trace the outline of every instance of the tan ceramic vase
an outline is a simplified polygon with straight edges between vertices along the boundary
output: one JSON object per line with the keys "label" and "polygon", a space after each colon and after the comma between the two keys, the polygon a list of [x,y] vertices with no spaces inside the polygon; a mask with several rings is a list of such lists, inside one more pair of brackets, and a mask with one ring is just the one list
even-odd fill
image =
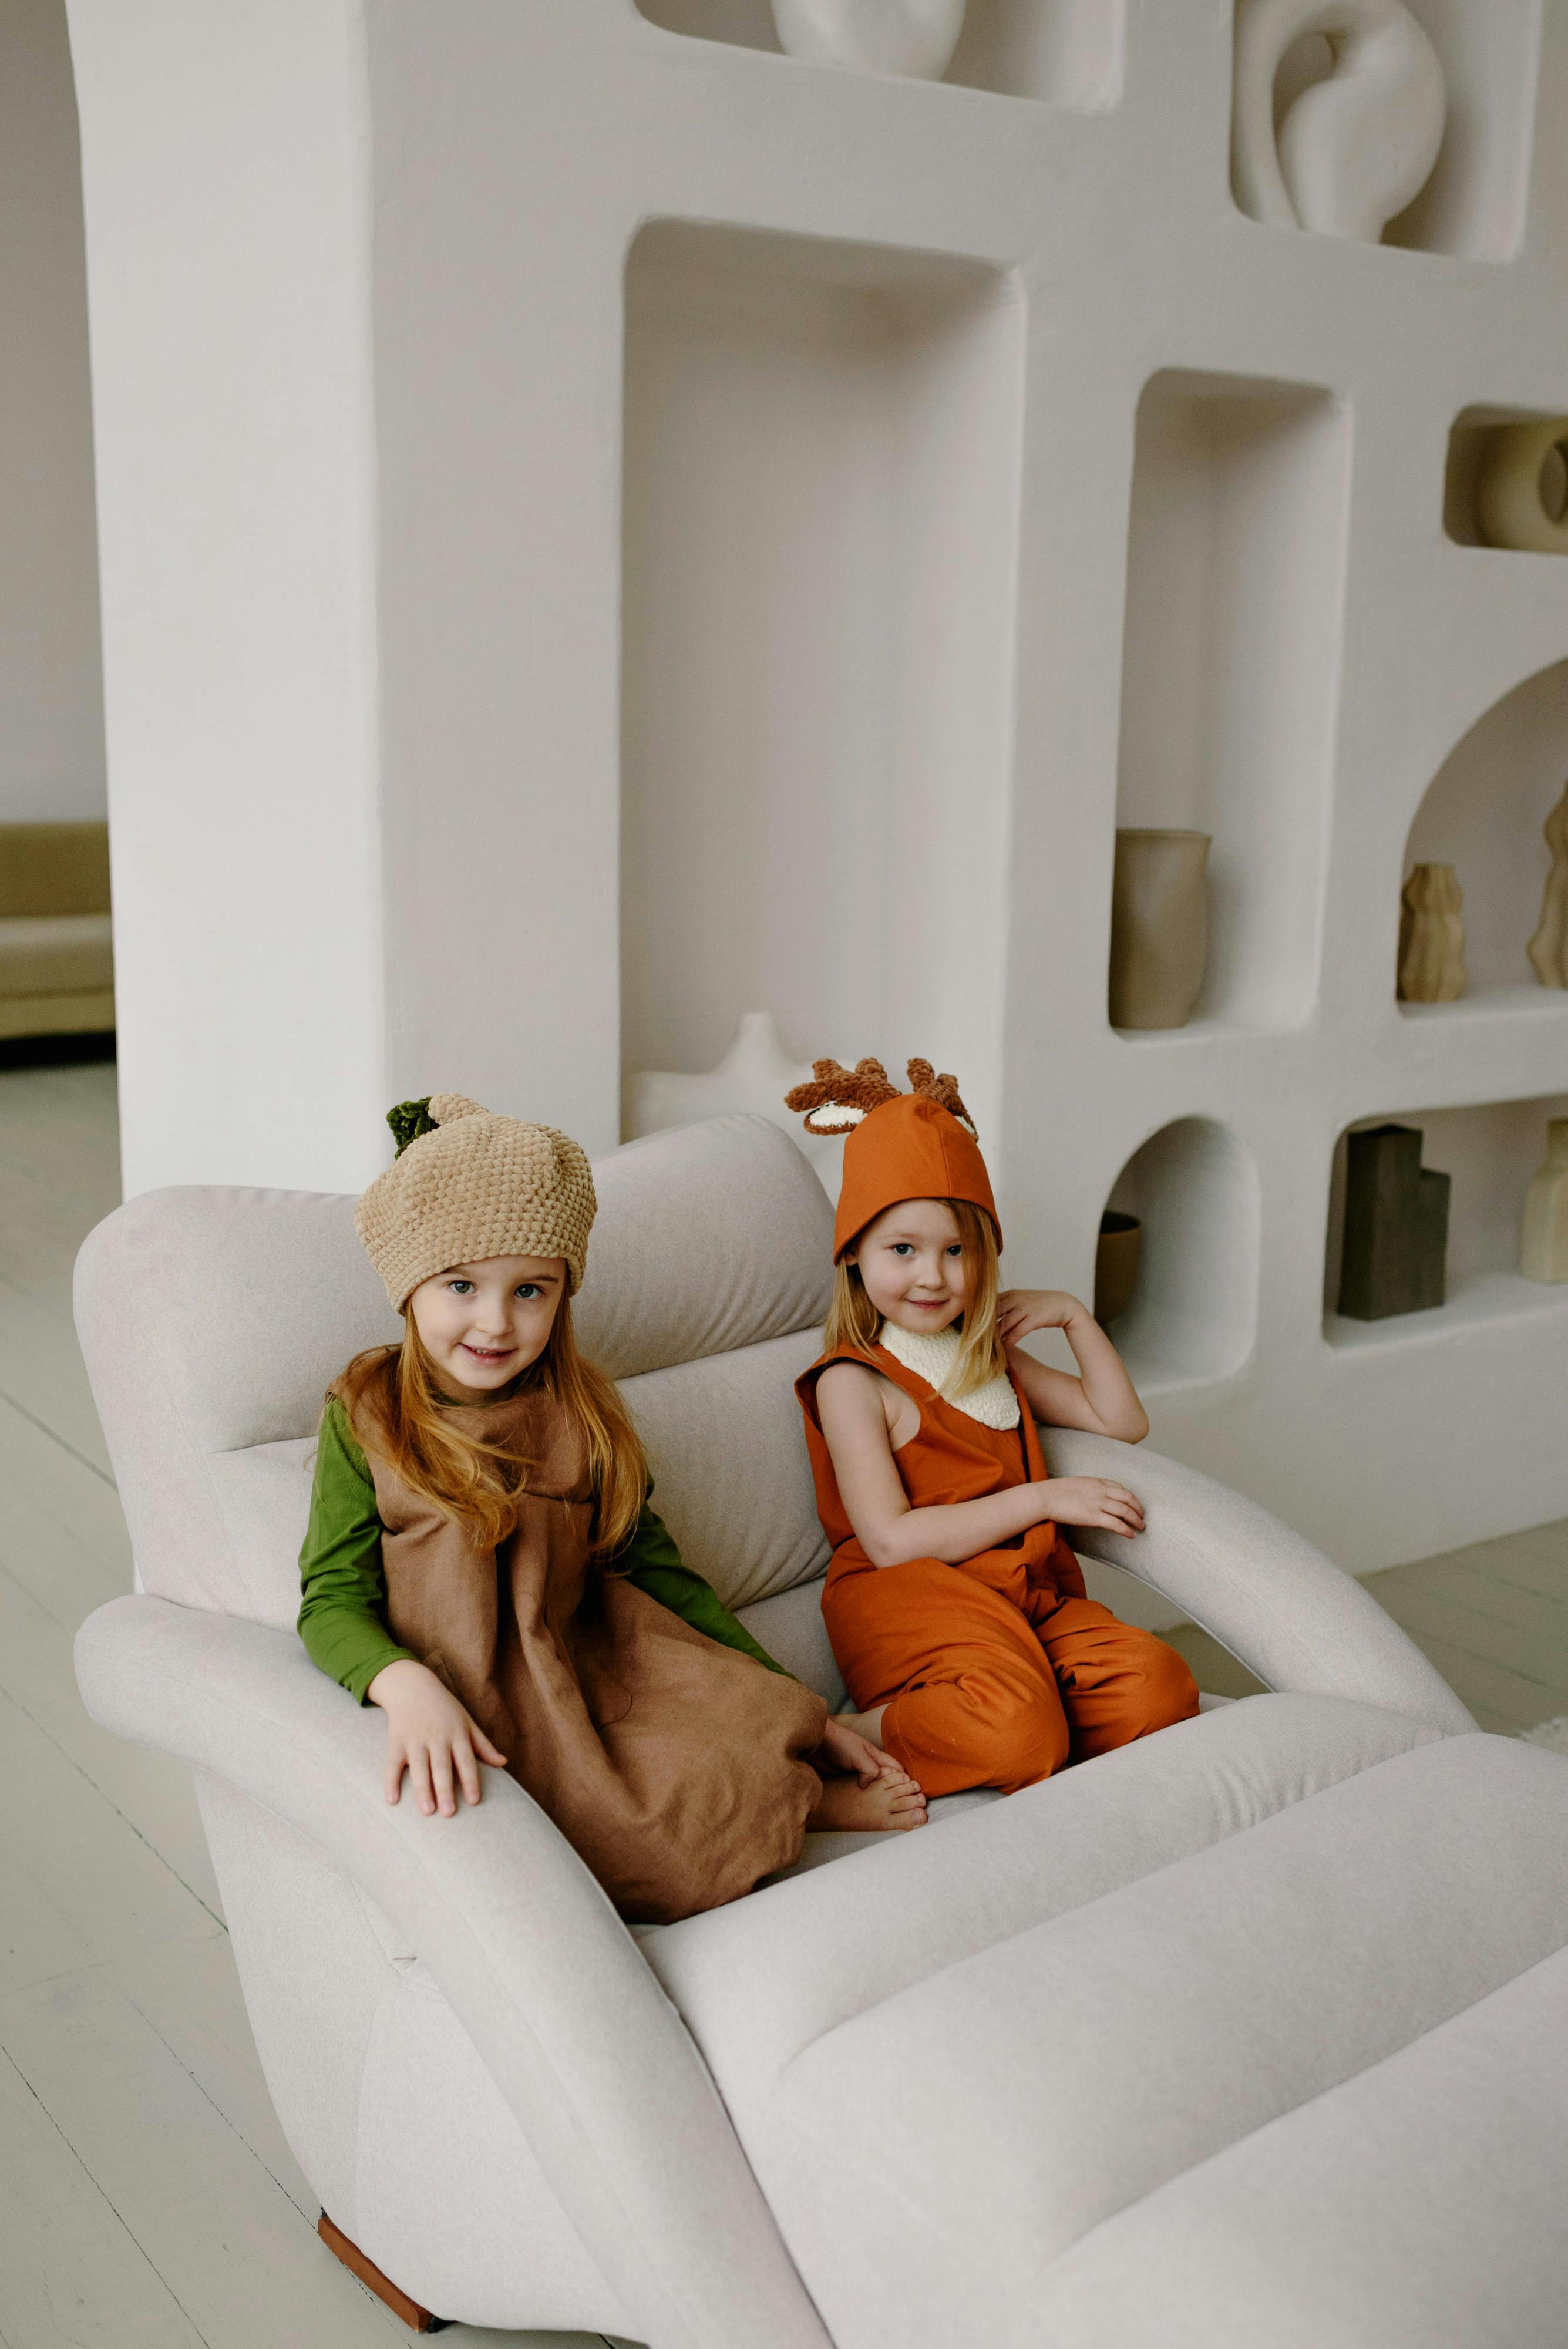
{"label": "tan ceramic vase", "polygon": [[1094,1317],[1103,1329],[1116,1320],[1131,1305],[1141,1257],[1142,1226],[1139,1218],[1119,1211],[1106,1210],[1102,1216],[1096,1249],[1094,1302]]}
{"label": "tan ceramic vase", "polygon": [[1415,1003],[1439,1003],[1456,1000],[1466,993],[1468,984],[1461,891],[1453,867],[1448,864],[1417,864],[1403,887],[1397,988],[1398,1000]]}
{"label": "tan ceramic vase", "polygon": [[1568,1282],[1568,1118],[1550,1121],[1547,1157],[1528,1185],[1522,1221],[1520,1266],[1524,1277],[1542,1283]]}
{"label": "tan ceramic vase", "polygon": [[1207,862],[1211,836],[1196,831],[1124,829],[1116,833],[1110,957],[1109,1008],[1112,1025],[1132,1030],[1178,1028],[1189,1019],[1202,985],[1207,950]]}

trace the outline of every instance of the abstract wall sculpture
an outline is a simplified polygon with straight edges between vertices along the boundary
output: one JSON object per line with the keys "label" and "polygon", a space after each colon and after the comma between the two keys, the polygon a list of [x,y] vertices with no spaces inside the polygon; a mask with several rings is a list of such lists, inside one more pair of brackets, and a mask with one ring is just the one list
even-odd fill
{"label": "abstract wall sculpture", "polygon": [[1425,862],[1415,866],[1402,888],[1397,998],[1405,1002],[1435,1003],[1457,1000],[1465,994],[1468,983],[1462,910],[1463,896],[1452,864]]}
{"label": "abstract wall sculpture", "polygon": [[626,1079],[623,1131],[628,1141],[689,1123],[736,1112],[752,1112],[771,1118],[803,1149],[832,1194],[836,1195],[839,1143],[802,1135],[798,1119],[783,1107],[784,1092],[811,1079],[811,1066],[794,1062],[784,1050],[773,1013],[754,1010],[742,1015],[733,1045],[713,1070],[694,1073],[640,1070]]}
{"label": "abstract wall sculpture", "polygon": [[1442,1306],[1446,1297],[1446,1268],[1450,1177],[1421,1166],[1422,1135],[1418,1129],[1388,1123],[1348,1134],[1343,1253],[1338,1310],[1346,1318],[1372,1320]]}
{"label": "abstract wall sculpture", "polygon": [[[1397,0],[1236,0],[1231,179],[1241,209],[1263,223],[1377,243],[1386,222],[1413,202],[1430,175],[1443,140],[1448,99],[1441,66],[1427,33]],[[1300,92],[1275,129],[1274,82],[1282,59],[1298,39],[1322,36],[1333,55],[1332,73]]]}
{"label": "abstract wall sculpture", "polygon": [[1520,1268],[1525,1278],[1542,1283],[1568,1282],[1568,1119],[1553,1119],[1549,1123],[1547,1156],[1527,1189],[1521,1228]]}
{"label": "abstract wall sculpture", "polygon": [[806,61],[929,79],[940,79],[949,65],[962,29],[967,0],[773,0],[773,14],[781,44],[787,52]]}
{"label": "abstract wall sculpture", "polygon": [[1112,1026],[1135,1030],[1167,1030],[1182,1026],[1189,1019],[1202,987],[1207,953],[1207,863],[1211,836],[1191,830],[1127,828],[1116,831],[1110,957],[1109,1011]]}
{"label": "abstract wall sculpture", "polygon": [[1497,427],[1486,435],[1476,479],[1477,518],[1484,543],[1495,548],[1568,554],[1568,417],[1552,417]]}
{"label": "abstract wall sculpture", "polygon": [[1567,787],[1547,819],[1542,829],[1552,860],[1544,888],[1541,920],[1526,951],[1541,985],[1559,988],[1568,988],[1568,791]]}

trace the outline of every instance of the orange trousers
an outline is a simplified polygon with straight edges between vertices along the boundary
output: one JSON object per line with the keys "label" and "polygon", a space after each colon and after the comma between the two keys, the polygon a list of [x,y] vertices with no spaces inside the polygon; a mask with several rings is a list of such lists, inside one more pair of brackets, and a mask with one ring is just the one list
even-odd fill
{"label": "orange trousers", "polygon": [[1029,1590],[1024,1609],[960,1568],[929,1559],[831,1577],[823,1602],[827,1628],[854,1702],[862,1712],[885,1704],[879,1742],[931,1797],[984,1785],[1014,1792],[1073,1763],[1107,1751],[1198,1713],[1198,1690],[1185,1661],[1153,1634],[1121,1622],[1105,1606],[1085,1598],[1061,1598],[1047,1585]]}

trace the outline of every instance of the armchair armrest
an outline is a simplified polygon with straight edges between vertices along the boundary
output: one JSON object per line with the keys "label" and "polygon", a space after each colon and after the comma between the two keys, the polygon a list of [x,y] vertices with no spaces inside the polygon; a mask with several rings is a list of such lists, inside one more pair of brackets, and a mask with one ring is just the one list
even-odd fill
{"label": "armchair armrest", "polygon": [[117,1599],[87,1619],[75,1646],[78,1683],[90,1714],[108,1728],[217,1775],[312,1840],[373,1898],[431,1967],[516,2116],[586,2243],[643,2338],[659,2349],[829,2349],[694,2043],[607,1898],[542,1809],[504,1773],[484,1770],[483,1803],[443,1820],[383,1798],[384,1726],[317,1671],[292,1634],[140,1595]]}
{"label": "armchair armrest", "polygon": [[1112,1536],[1097,1528],[1073,1528],[1074,1545],[1085,1554],[1127,1571],[1171,1599],[1273,1691],[1345,1697],[1459,1734],[1478,1726],[1462,1703],[1407,1635],[1355,1580],[1265,1511],[1215,1481],[1158,1454],[1081,1431],[1041,1427],[1041,1437],[1051,1475],[1106,1476],[1132,1486],[1145,1508],[1146,1531],[1138,1537]]}

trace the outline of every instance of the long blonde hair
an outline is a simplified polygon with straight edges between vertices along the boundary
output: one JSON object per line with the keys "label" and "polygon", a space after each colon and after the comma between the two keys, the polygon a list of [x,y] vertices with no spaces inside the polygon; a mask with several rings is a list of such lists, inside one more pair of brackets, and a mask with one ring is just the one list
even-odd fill
{"label": "long blonde hair", "polygon": [[[430,1356],[409,1313],[401,1344],[370,1349],[356,1357],[329,1391],[368,1431],[375,1450],[403,1483],[460,1525],[482,1548],[493,1548],[513,1531],[535,1463],[506,1444],[489,1441],[455,1423],[450,1403],[442,1403]],[[649,1485],[648,1458],[612,1381],[576,1351],[568,1298],[563,1296],[545,1348],[520,1381],[524,1392],[537,1388],[561,1404],[585,1437],[595,1498],[592,1546],[595,1556],[607,1557],[624,1547],[635,1528]]]}
{"label": "long blonde hair", "polygon": [[[1006,1356],[995,1327],[999,1288],[999,1253],[991,1217],[969,1202],[949,1198],[938,1202],[952,1215],[962,1250],[966,1277],[966,1299],[959,1325],[959,1348],[951,1369],[939,1392],[952,1401],[972,1392],[1007,1370]],[[846,1349],[871,1358],[883,1320],[867,1291],[858,1267],[844,1257],[836,1268],[835,1286],[825,1329],[825,1351]]]}

